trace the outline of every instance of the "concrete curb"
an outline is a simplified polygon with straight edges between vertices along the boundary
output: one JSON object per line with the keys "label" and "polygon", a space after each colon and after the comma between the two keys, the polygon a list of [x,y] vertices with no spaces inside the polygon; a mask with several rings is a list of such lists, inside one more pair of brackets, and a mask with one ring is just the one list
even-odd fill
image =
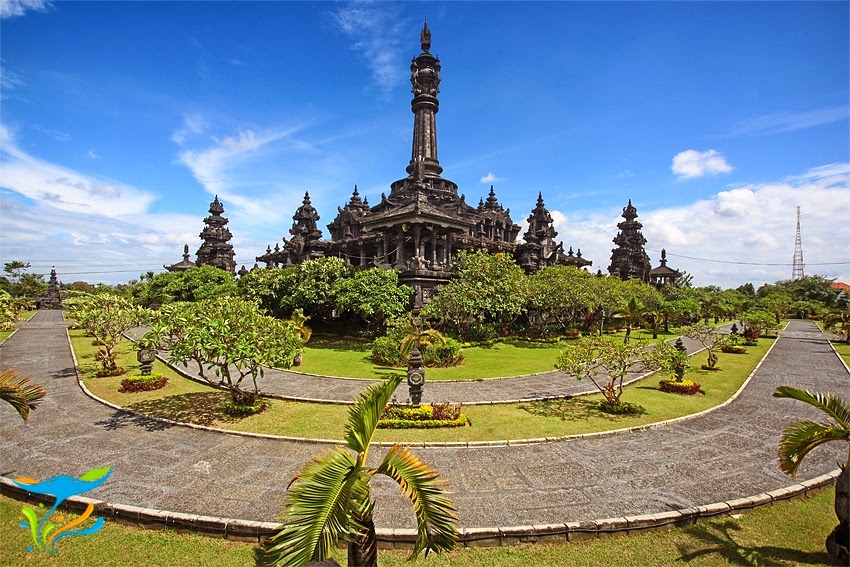
{"label": "concrete curb", "polygon": [[[780,502],[810,496],[833,483],[841,472],[837,470],[823,475],[768,492],[727,501],[657,513],[540,525],[462,528],[457,542],[465,547],[484,547],[507,546],[534,543],[561,543],[655,530],[664,530],[719,516],[745,511]],[[113,503],[76,496],[66,499],[61,507],[72,512],[82,512],[90,503],[94,505],[95,514],[108,520],[150,529],[166,529],[259,544],[279,530],[281,524],[167,511]],[[376,532],[380,549],[412,549],[418,534],[415,529],[400,529],[378,528]],[[0,475],[0,495],[26,503],[42,503],[52,506],[56,497],[32,493],[14,483],[11,479]]]}

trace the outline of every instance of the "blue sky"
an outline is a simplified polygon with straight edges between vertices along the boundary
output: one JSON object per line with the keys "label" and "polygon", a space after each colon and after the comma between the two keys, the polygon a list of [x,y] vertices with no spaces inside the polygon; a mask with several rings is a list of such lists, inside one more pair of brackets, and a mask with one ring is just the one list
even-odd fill
{"label": "blue sky", "polygon": [[373,205],[409,163],[413,116],[410,110],[409,62],[419,51],[419,32],[426,18],[433,33],[432,50],[443,62],[437,142],[444,176],[456,182],[471,204],[486,196],[490,183],[517,223],[523,223],[541,191],[565,245],[580,249],[596,268],[607,269],[621,211],[630,198],[638,209],[650,256],[657,265],[660,248],[667,248],[670,265],[692,273],[695,285],[757,285],[791,277],[797,205],[801,206],[805,270],[850,282],[850,28],[847,2],[624,2],[412,2],[408,3],[286,2],[42,2],[38,0],[0,0],[2,91],[0,111],[1,261],[27,260],[42,274],[55,264],[62,281],[122,282],[179,260],[185,242],[194,253],[210,200],[218,193],[229,218],[238,265],[247,264],[286,234],[306,190],[326,225],[348,199],[355,183]]}

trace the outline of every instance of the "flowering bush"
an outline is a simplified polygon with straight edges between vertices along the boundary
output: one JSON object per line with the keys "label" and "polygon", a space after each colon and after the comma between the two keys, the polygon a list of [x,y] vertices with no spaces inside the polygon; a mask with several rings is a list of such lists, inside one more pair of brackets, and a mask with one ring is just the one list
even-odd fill
{"label": "flowering bush", "polygon": [[688,395],[703,394],[700,384],[689,380],[683,380],[680,382],[673,380],[661,380],[659,383],[659,389],[664,392]]}
{"label": "flowering bush", "polygon": [[449,403],[431,404],[423,404],[417,408],[398,404],[394,402],[387,405],[379,420],[378,428],[390,428],[394,429],[413,428],[461,427],[472,424],[469,420],[461,411],[461,406]]}
{"label": "flowering bush", "polygon": [[135,375],[122,380],[119,390],[121,392],[129,393],[133,392],[150,391],[160,389],[166,386],[169,378],[161,374],[152,374],[147,376]]}

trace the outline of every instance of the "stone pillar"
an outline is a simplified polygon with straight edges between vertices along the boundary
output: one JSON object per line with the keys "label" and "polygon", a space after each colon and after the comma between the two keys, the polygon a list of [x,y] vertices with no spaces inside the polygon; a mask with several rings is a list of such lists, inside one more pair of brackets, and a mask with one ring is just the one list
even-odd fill
{"label": "stone pillar", "polygon": [[396,267],[400,269],[406,268],[405,261],[404,240],[405,240],[403,228],[400,226],[397,233],[397,252]]}

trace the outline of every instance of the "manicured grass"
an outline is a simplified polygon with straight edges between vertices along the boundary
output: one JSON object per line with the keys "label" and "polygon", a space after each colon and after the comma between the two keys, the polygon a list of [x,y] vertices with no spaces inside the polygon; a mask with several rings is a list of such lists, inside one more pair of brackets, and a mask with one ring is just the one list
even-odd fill
{"label": "manicured grass", "polygon": [[848,366],[850,366],[850,346],[846,342],[840,341],[831,341],[832,346],[834,347],[836,351],[841,357]]}
{"label": "manicured grass", "polygon": [[[37,311],[33,310],[26,310],[28,311],[23,311],[18,314],[18,322],[28,321]],[[6,339],[14,333],[17,329],[10,329],[8,330],[0,330],[0,344],[4,343]]]}
{"label": "manicured grass", "polygon": [[[511,339],[491,346],[468,347],[463,349],[465,361],[461,366],[450,368],[427,368],[427,380],[471,380],[522,375],[551,371],[559,353],[569,341],[550,343]],[[352,378],[375,378],[406,371],[406,369],[375,365],[370,360],[372,347],[370,341],[357,339],[324,336],[313,338],[304,349],[304,364],[292,370],[316,375]],[[633,329],[631,337],[633,341],[652,341],[652,332],[641,329]],[[604,334],[613,341],[623,341],[625,331]],[[658,339],[670,339],[678,336],[675,332],[665,333],[661,332]]]}
{"label": "manicured grass", "polygon": [[[577,566],[762,565],[781,566],[804,565],[828,565],[823,541],[837,523],[833,508],[834,490],[827,489],[810,498],[757,509],[735,517],[721,517],[694,525],[663,532],[649,532],[617,537],[579,541],[567,544],[544,544],[494,548],[461,548],[451,552],[407,562],[408,551],[383,551],[378,554],[381,567],[480,567]],[[17,525],[22,503],[0,496],[0,557],[4,565],[59,566],[97,565],[102,566],[143,565],[147,567],[194,566],[203,565],[229,567],[256,565],[263,552],[255,545],[164,530],[151,531],[107,521],[101,531],[88,536],[66,538],[57,544],[59,555],[53,558],[39,551],[29,553],[25,550],[31,543],[29,532]],[[335,558],[342,566],[347,564],[342,550],[335,552]]]}
{"label": "manicured grass", "polygon": [[17,330],[15,329],[12,329],[8,330],[4,330],[0,331],[0,344],[1,344],[10,336]]}
{"label": "manicured grass", "polygon": [[[747,355],[718,354],[720,372],[690,370],[686,377],[702,384],[705,395],[689,396],[662,393],[656,389],[658,378],[653,377],[626,388],[623,399],[644,406],[645,414],[633,416],[615,416],[598,411],[593,404],[601,398],[597,395],[563,400],[500,405],[466,406],[463,410],[472,421],[473,427],[423,430],[379,430],[375,436],[377,441],[466,441],[532,438],[568,435],[626,428],[688,415],[717,405],[728,399],[740,386],[770,346],[773,340],[761,339],[759,346],[750,347]],[[169,385],[163,389],[149,392],[123,393],[117,391],[122,377],[93,378],[97,365],[92,358],[96,349],[81,331],[73,330],[71,334],[86,386],[96,395],[119,405],[160,417],[235,430],[298,437],[341,439],[348,410],[346,406],[269,400],[266,412],[245,418],[235,418],[224,414],[224,404],[229,398],[227,393],[183,378],[157,362],[154,371],[170,376]],[[119,365],[134,370],[135,360],[127,342],[119,346]],[[700,352],[691,363],[696,367],[704,362],[705,354]],[[592,383],[587,382],[588,389],[592,389]]]}

